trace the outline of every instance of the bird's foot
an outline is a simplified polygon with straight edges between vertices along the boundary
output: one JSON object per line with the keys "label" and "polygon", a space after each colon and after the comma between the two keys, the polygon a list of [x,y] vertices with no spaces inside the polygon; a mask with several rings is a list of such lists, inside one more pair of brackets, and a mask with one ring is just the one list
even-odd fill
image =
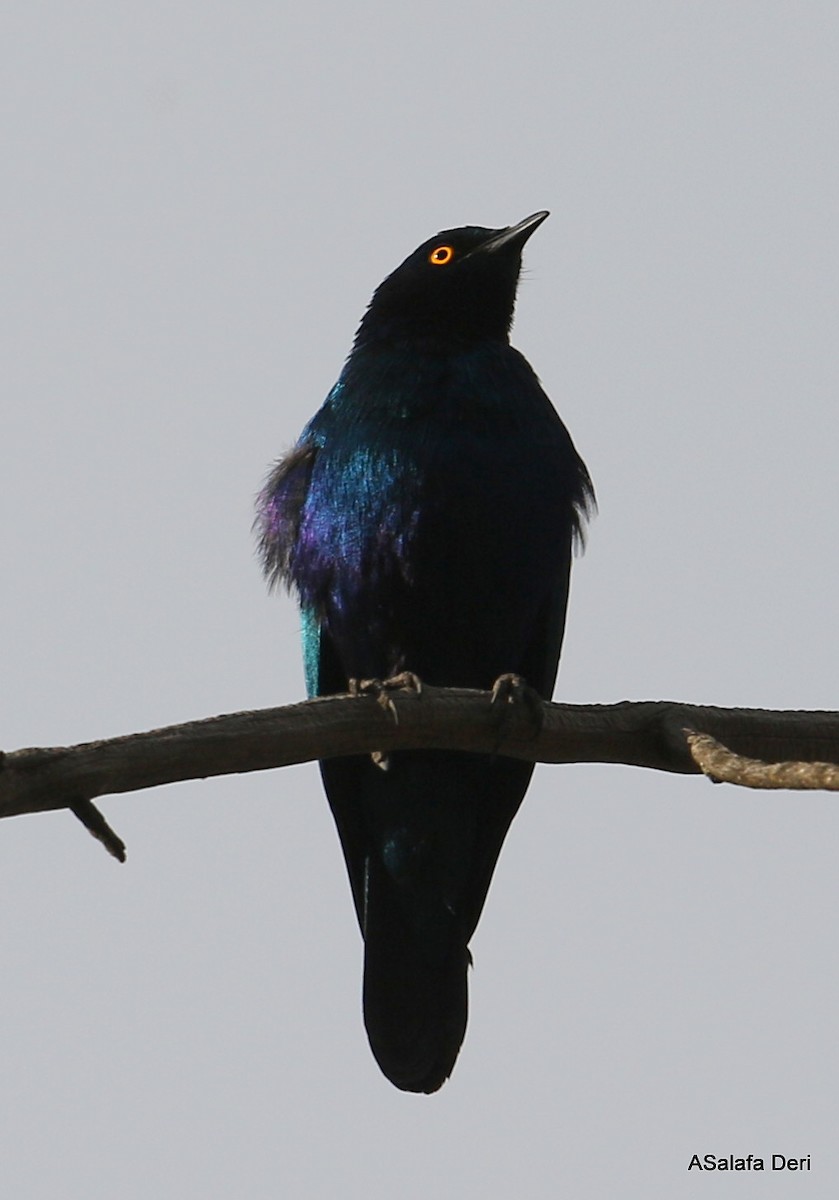
{"label": "bird's foot", "polygon": [[537,736],[541,730],[544,718],[543,697],[520,676],[514,673],[504,673],[496,679],[491,690],[491,703],[498,715],[496,753],[500,748],[512,707],[519,709],[523,708],[533,730],[533,737]]}
{"label": "bird's foot", "polygon": [[[354,696],[374,696],[381,707],[392,716],[395,724],[400,724],[397,708],[391,694],[399,691],[412,692],[418,696],[422,693],[422,683],[418,676],[409,671],[404,671],[384,680],[375,678],[369,679],[350,678],[349,683],[350,694]],[[381,770],[386,771],[390,768],[390,757],[387,752],[373,751],[370,756],[373,763]]]}
{"label": "bird's foot", "polygon": [[354,696],[374,696],[382,708],[391,714],[395,724],[399,724],[398,712],[391,694],[398,692],[411,692],[417,695],[422,694],[422,683],[418,676],[408,670],[383,680],[377,678],[365,679],[349,679],[350,694]]}

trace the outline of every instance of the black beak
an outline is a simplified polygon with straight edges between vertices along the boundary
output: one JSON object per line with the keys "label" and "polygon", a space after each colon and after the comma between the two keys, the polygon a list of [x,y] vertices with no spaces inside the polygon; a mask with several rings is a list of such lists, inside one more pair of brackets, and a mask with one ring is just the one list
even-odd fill
{"label": "black beak", "polygon": [[548,211],[544,210],[533,214],[515,225],[495,232],[489,239],[481,244],[473,253],[494,252],[505,247],[514,247],[520,251],[527,240],[536,229],[549,215]]}

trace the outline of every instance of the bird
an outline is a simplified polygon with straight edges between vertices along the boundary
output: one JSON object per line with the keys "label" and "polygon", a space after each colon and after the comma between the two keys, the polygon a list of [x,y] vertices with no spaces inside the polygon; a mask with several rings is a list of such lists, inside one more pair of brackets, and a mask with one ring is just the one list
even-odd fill
{"label": "bird", "polygon": [[[443,230],[421,244],[375,289],[337,381],[290,451],[274,465],[258,498],[256,527],[263,568],[271,585],[285,584],[300,602],[307,695],[344,694],[355,680],[388,680],[408,673],[427,685],[488,689],[503,675],[522,680],[545,701],[552,696],[564,631],[572,554],[596,501],[589,473],[532,368],[509,340],[525,242],[550,214],[542,210],[509,227],[466,226]],[[502,844],[531,779],[533,764],[496,755],[434,750],[403,750],[384,755],[334,756],[319,765],[340,840],[364,946],[363,1013],[370,1048],[383,1074],[402,1091],[433,1094],[450,1076],[466,1032],[471,938],[478,923]]]}

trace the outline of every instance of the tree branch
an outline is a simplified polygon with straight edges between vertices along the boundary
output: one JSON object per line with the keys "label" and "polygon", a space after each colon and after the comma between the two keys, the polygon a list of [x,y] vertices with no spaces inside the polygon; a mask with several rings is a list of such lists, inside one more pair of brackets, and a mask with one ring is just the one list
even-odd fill
{"label": "tree branch", "polygon": [[705,775],[713,782],[729,782],[740,786],[764,790],[839,790],[839,765],[830,762],[808,761],[785,761],[768,763],[758,759],[736,754],[709,735],[686,731],[688,744],[693,757]]}
{"label": "tree branch", "polygon": [[[70,808],[116,857],[124,859],[124,847],[91,802],[99,796],[140,790],[177,781],[269,769],[339,755],[436,748],[488,753],[547,763],[615,763],[686,774],[705,772],[710,778],[756,787],[801,787],[836,788],[839,775],[839,714],[831,712],[774,711],[696,706],[664,701],[593,705],[543,704],[540,721],[527,705],[491,706],[489,692],[423,686],[421,691],[390,692],[399,722],[371,695],[329,697],[275,709],[238,713],[71,747],[20,750],[0,756],[0,817]],[[716,751],[698,733],[725,744]],[[783,769],[766,770],[767,764],[783,764]],[[761,761],[743,766],[745,758]],[[815,771],[802,765],[821,764]]]}

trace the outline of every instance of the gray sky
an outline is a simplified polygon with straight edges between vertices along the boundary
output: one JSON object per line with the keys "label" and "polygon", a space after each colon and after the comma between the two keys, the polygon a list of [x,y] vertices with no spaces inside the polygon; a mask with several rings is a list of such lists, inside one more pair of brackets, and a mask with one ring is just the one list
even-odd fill
{"label": "gray sky", "polygon": [[[612,2],[356,4],[7,2],[2,17],[3,394],[0,484],[3,658],[1,746],[71,743],[303,696],[296,613],[289,599],[266,596],[250,542],[251,503],[270,461],[291,444],[334,380],[373,287],[419,242],[446,225],[511,223],[544,206],[553,215],[528,245],[514,340],[534,364],[592,471],[601,507],[577,566],[557,698],[583,702],[652,698],[772,707],[836,707],[837,311],[837,6],[824,2]],[[414,1198],[729,1195],[724,1177],[686,1172],[692,1153],[812,1155],[810,1174],[737,1176],[736,1197],[836,1195],[839,813],[831,796],[751,795],[699,781],[607,767],[541,768],[505,848],[474,947],[469,1032],[453,1078],[434,1098],[401,1095],[379,1075],[360,1025],[361,947],[336,837],[314,767],[190,784],[104,802],[130,853],[119,868],[66,813],[6,821],[1,825],[3,1028],[0,1038],[0,1188],[16,1200],[323,1195]]]}

